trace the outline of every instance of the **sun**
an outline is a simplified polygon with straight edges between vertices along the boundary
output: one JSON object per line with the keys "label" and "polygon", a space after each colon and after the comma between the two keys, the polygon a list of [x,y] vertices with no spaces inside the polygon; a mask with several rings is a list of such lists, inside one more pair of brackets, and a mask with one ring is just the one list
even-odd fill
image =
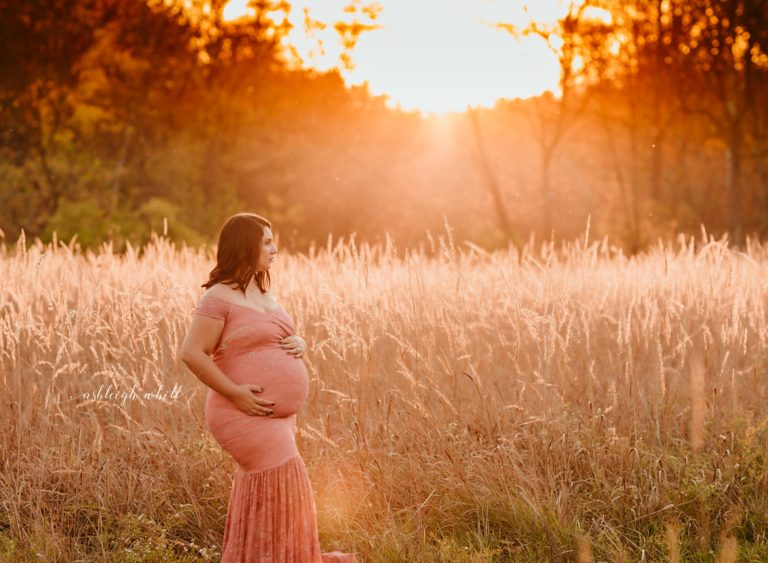
{"label": "sun", "polygon": [[[511,26],[522,28],[534,17],[539,21],[554,21],[568,9],[566,3],[558,0],[537,0],[526,3],[512,0],[469,0],[462,2],[447,2],[443,0],[381,0],[381,12],[375,22],[380,28],[362,34],[352,54],[353,68],[340,71],[347,85],[365,84],[373,95],[387,95],[390,105],[404,110],[435,114],[463,111],[472,106],[492,107],[498,99],[533,97],[548,90],[557,93],[559,70],[555,56],[540,37],[534,35],[514,36],[505,29]],[[339,67],[342,48],[332,22],[342,20],[350,0],[293,0],[288,17],[294,25],[287,39],[305,65],[321,70]],[[248,16],[247,0],[230,0],[224,8],[223,19],[231,20]]]}

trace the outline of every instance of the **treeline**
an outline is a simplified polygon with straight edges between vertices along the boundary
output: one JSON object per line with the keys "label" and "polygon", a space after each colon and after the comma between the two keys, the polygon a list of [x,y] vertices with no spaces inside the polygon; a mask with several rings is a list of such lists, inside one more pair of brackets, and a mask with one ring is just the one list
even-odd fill
{"label": "treeline", "polygon": [[[694,229],[702,223],[714,230],[728,232],[732,241],[741,242],[747,232],[762,237],[768,232],[768,0],[591,0],[576,7],[551,30],[532,25],[530,30],[545,37],[561,37],[557,51],[561,67],[561,85],[564,95],[557,104],[553,119],[544,119],[543,167],[557,150],[558,140],[583,113],[597,138],[590,143],[593,155],[601,155],[617,196],[616,215],[623,218],[622,238],[633,248],[645,246],[655,234]],[[548,189],[545,177],[541,185],[545,197]]]}
{"label": "treeline", "polygon": [[279,44],[286,31],[265,15],[281,5],[261,2],[259,19],[225,24],[220,20],[224,2],[199,2],[185,9],[179,3],[112,0],[56,0],[41,2],[25,1],[0,2],[0,42],[3,52],[0,87],[2,133],[0,139],[0,226],[9,240],[18,236],[21,228],[30,236],[68,238],[76,233],[85,247],[110,237],[117,240],[147,240],[151,229],[160,232],[167,217],[169,236],[191,242],[214,239],[224,216],[247,208],[266,214],[284,235],[295,235],[298,244],[332,231],[343,232],[358,227],[356,221],[365,211],[361,198],[376,188],[359,154],[392,146],[400,124],[415,120],[413,116],[398,116],[384,109],[384,102],[357,91],[347,91],[339,75],[287,69]]}
{"label": "treeline", "polygon": [[373,240],[387,233],[406,245],[442,228],[446,217],[458,236],[489,246],[530,236],[569,238],[584,230],[589,215],[595,235],[608,234],[634,250],[679,231],[697,231],[702,222],[712,231],[728,231],[734,239],[768,232],[768,3],[731,0],[593,1],[572,6],[568,16],[549,28],[539,21],[515,32],[536,33],[549,42],[560,63],[562,96],[500,102],[494,109],[429,119],[393,110],[361,88],[346,89],[338,73],[316,73],[287,63],[282,41],[290,23],[270,16],[288,9],[285,3],[255,2],[257,17],[232,23],[222,23],[223,1],[186,2],[98,0],[0,1],[0,227],[8,240],[25,235],[67,240],[76,233],[84,247],[106,240],[143,242],[167,220],[168,237],[193,243],[215,239],[217,227],[229,213],[249,209],[270,217],[283,242],[299,249],[332,233]]}

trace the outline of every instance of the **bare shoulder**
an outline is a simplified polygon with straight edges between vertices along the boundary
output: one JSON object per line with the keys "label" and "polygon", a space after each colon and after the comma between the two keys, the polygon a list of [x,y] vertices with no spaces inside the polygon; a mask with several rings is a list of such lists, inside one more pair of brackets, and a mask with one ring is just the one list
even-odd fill
{"label": "bare shoulder", "polygon": [[223,283],[219,283],[209,288],[202,297],[208,296],[220,299],[236,305],[241,305],[259,308],[272,309],[279,304],[273,293],[268,292],[258,297],[245,297],[242,292]]}
{"label": "bare shoulder", "polygon": [[203,296],[204,297],[210,296],[232,302],[236,302],[241,295],[238,291],[222,283],[218,283],[207,289]]}

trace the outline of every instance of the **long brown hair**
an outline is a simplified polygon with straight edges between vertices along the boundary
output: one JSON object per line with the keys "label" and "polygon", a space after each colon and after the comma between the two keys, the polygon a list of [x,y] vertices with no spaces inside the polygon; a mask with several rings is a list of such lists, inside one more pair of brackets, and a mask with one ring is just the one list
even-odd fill
{"label": "long brown hair", "polygon": [[244,293],[247,284],[255,277],[256,284],[263,294],[267,292],[271,281],[269,271],[257,271],[265,228],[271,228],[271,223],[263,217],[254,213],[244,212],[230,216],[222,226],[219,234],[217,250],[217,263],[209,275],[209,280],[200,287],[208,288],[218,283],[234,284]]}

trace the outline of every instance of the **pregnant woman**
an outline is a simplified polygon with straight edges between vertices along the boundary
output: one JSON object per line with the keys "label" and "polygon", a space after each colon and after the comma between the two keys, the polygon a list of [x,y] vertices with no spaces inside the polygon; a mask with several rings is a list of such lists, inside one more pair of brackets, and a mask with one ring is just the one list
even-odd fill
{"label": "pregnant woman", "polygon": [[217,263],[204,286],[207,290],[198,303],[182,349],[182,360],[199,379],[209,387],[205,408],[206,424],[213,436],[238,464],[230,494],[222,548],[222,562],[293,562],[298,563],[357,562],[355,555],[337,552],[321,553],[318,538],[315,502],[307,470],[297,449],[294,437],[297,413],[308,394],[308,374],[302,359],[307,344],[295,332],[293,320],[268,291],[270,279],[269,268],[277,252],[272,236],[271,224],[261,216],[250,213],[239,213],[229,218],[219,232]]}

